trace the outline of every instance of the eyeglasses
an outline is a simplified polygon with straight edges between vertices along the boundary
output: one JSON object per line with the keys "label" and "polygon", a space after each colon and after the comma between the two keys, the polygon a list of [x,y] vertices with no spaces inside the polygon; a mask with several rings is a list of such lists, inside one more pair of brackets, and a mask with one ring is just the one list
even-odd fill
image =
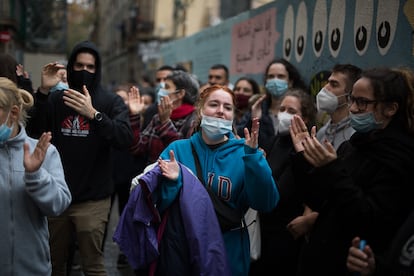
{"label": "eyeglasses", "polygon": [[356,103],[357,106],[359,110],[363,111],[364,109],[365,111],[368,105],[369,104],[375,104],[379,101],[374,100],[370,100],[365,98],[357,97],[350,96],[349,99],[348,106],[350,106],[355,103]]}

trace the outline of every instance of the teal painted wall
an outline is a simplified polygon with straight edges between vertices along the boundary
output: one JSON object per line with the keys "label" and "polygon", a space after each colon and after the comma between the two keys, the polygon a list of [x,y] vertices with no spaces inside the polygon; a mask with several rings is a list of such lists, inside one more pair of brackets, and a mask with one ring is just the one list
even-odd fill
{"label": "teal painted wall", "polygon": [[312,89],[314,95],[322,84],[320,79],[324,79],[323,72],[328,71],[337,63],[351,63],[364,68],[379,66],[408,66],[414,69],[414,0],[347,0],[283,1],[279,0],[229,19],[216,26],[211,27],[189,37],[163,44],[161,48],[162,63],[169,64],[180,62],[191,64],[191,71],[206,83],[209,67],[216,63],[226,64],[230,70],[233,84],[240,76],[248,75],[256,79],[259,83],[263,85],[263,72],[268,62],[277,57],[284,57],[298,68]]}

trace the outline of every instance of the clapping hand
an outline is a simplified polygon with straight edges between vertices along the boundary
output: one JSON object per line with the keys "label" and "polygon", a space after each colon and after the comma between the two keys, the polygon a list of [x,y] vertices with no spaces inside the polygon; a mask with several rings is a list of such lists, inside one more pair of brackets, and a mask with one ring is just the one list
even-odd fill
{"label": "clapping hand", "polygon": [[65,66],[56,62],[52,63],[49,63],[44,66],[41,73],[41,82],[40,91],[45,94],[49,93],[49,90],[53,87],[60,81],[62,80],[62,74],[57,73],[62,69],[65,69]]}
{"label": "clapping hand", "polygon": [[175,161],[175,156],[173,150],[170,150],[169,154],[170,156],[170,160],[164,160],[160,158],[158,160],[158,164],[161,170],[162,174],[162,175],[171,180],[177,180],[179,175],[179,166],[176,160]]}
{"label": "clapping hand", "polygon": [[29,76],[28,72],[24,70],[24,68],[22,64],[18,64],[17,66],[16,64],[16,72],[17,76],[21,76],[27,79],[29,79],[30,76]]}
{"label": "clapping hand", "polygon": [[252,121],[252,125],[251,132],[246,128],[244,128],[245,144],[250,147],[254,149],[256,149],[258,146],[259,127],[260,123],[258,118],[253,118]]}
{"label": "clapping hand", "polygon": [[264,95],[255,101],[251,108],[251,117],[254,118],[258,118],[260,120],[262,116],[262,105],[261,105],[264,100],[268,96]]}
{"label": "clapping hand", "polygon": [[303,152],[305,159],[315,167],[320,167],[325,165],[337,158],[336,150],[335,149],[330,142],[326,140],[323,145],[317,140],[316,135],[316,127],[313,125],[310,135],[306,125],[300,116],[294,115],[291,125],[290,130],[292,141],[297,152]]}
{"label": "clapping hand", "polygon": [[23,160],[25,171],[28,172],[34,172],[38,170],[43,162],[52,137],[50,132],[44,132],[39,139],[35,149],[34,149],[33,153],[30,153],[30,149],[28,144],[26,142],[24,145],[24,162]]}
{"label": "clapping hand", "polygon": [[132,86],[129,91],[128,94],[128,103],[129,111],[131,115],[138,115],[143,113],[145,106],[144,102],[141,97],[140,94],[139,90],[136,86]]}
{"label": "clapping hand", "polygon": [[162,98],[161,96],[160,102],[158,105],[158,112],[160,121],[162,124],[168,121],[169,120],[172,113],[173,107],[172,108],[173,102],[169,96],[163,96]]}
{"label": "clapping hand", "polygon": [[64,95],[63,98],[65,105],[66,105],[73,109],[80,114],[86,117],[86,118],[93,119],[96,111],[92,105],[91,101],[91,97],[85,85],[83,87],[83,93],[81,93],[73,89],[69,89],[64,91]]}

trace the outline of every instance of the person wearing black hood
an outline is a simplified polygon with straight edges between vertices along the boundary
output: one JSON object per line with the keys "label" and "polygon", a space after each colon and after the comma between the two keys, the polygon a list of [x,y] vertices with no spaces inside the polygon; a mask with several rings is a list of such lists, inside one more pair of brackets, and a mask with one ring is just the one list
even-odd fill
{"label": "person wearing black hood", "polygon": [[80,254],[82,270],[85,275],[106,275],[102,246],[104,237],[105,228],[108,221],[111,199],[113,193],[111,148],[125,149],[130,146],[133,136],[129,120],[128,109],[120,97],[113,93],[104,90],[100,84],[101,76],[101,60],[100,55],[96,47],[92,42],[84,41],[75,46],[69,58],[67,66],[67,78],[70,89],[49,93],[51,87],[55,86],[59,80],[58,72],[63,66],[56,63],[47,64],[43,67],[41,85],[35,95],[35,104],[36,110],[29,122],[36,131],[52,131],[52,142],[58,149],[61,155],[66,179],[72,195],[72,203],[64,213],[56,217],[49,217],[49,223],[51,254],[53,275],[66,275],[66,266],[69,256],[69,249],[73,232],[75,232]]}

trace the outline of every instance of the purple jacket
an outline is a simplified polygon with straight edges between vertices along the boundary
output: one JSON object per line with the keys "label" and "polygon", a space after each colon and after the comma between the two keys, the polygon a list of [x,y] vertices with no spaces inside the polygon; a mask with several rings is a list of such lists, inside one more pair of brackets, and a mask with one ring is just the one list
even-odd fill
{"label": "purple jacket", "polygon": [[[196,269],[195,274],[200,275],[230,275],[230,270],[228,264],[223,238],[211,200],[207,192],[197,178],[184,165],[180,164],[182,177],[182,186],[179,196],[179,203],[183,222],[185,226],[185,233],[192,263]],[[151,199],[151,195],[163,180],[160,170],[158,165],[143,175],[138,186],[131,192],[128,203],[123,212],[112,239],[120,246],[120,250],[127,256],[130,266],[135,269],[146,267],[159,257],[157,234],[157,226],[160,221],[159,213]]]}

